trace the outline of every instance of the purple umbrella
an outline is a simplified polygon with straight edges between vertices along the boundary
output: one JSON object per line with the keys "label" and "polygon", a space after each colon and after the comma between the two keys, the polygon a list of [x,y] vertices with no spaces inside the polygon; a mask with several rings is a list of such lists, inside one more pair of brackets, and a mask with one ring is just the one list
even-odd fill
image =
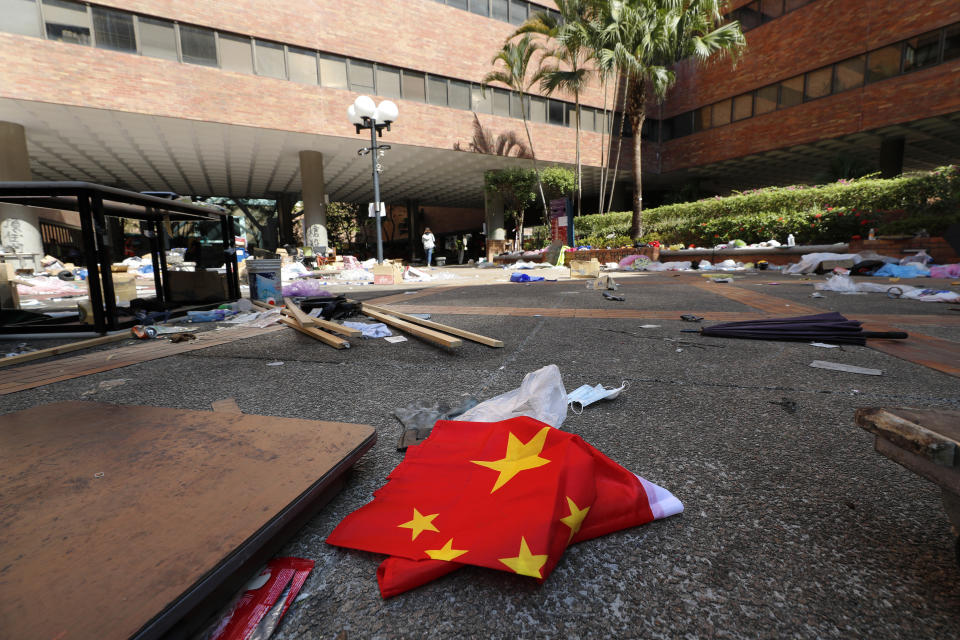
{"label": "purple umbrella", "polygon": [[[871,332],[862,330],[861,322],[848,319],[838,312],[830,312],[821,314],[783,318],[776,318],[724,323],[702,328],[699,333],[709,336],[764,340],[793,341],[807,342],[816,341],[844,344],[866,345],[866,338],[903,339],[909,336],[903,332]],[[687,332],[698,332],[695,330],[683,330]]]}

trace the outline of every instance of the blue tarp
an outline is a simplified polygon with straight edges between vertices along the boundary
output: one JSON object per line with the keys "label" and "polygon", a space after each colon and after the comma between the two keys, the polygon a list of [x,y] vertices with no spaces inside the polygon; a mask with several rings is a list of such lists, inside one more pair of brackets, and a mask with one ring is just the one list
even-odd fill
{"label": "blue tarp", "polygon": [[905,265],[899,265],[888,263],[883,266],[872,274],[873,276],[906,278],[927,277],[930,275],[930,270],[918,263],[909,263]]}
{"label": "blue tarp", "polygon": [[516,272],[511,274],[510,281],[517,283],[536,282],[545,280],[545,278],[541,276],[531,276],[525,273],[518,273]]}

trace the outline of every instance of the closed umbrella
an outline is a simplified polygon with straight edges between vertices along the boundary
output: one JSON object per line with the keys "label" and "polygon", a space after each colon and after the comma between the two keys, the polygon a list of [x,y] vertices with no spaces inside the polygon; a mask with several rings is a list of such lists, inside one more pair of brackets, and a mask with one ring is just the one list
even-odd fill
{"label": "closed umbrella", "polygon": [[807,342],[816,341],[844,344],[865,345],[867,338],[890,339],[903,339],[909,336],[905,332],[872,332],[863,330],[861,322],[848,319],[838,312],[831,312],[815,315],[765,319],[718,324],[698,330],[683,330],[687,332],[698,332],[706,336],[738,338],[746,339]]}

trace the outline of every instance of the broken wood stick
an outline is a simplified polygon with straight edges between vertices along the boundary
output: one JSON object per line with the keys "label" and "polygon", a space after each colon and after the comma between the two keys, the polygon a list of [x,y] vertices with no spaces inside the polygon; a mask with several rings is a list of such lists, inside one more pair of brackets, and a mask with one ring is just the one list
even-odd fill
{"label": "broken wood stick", "polygon": [[311,316],[305,313],[288,297],[283,297],[287,308],[280,311],[284,314],[293,317],[302,326],[311,325],[349,337],[360,337],[363,332],[343,326],[334,322]]}
{"label": "broken wood stick", "polygon": [[80,341],[36,351],[24,353],[0,359],[0,367],[8,366],[83,349],[131,338],[129,332],[114,334]]}
{"label": "broken wood stick", "polygon": [[501,348],[505,345],[499,340],[450,326],[424,319],[387,308],[364,303],[362,308],[390,315],[405,321],[461,337],[490,347]]}
{"label": "broken wood stick", "polygon": [[348,341],[333,335],[312,327],[304,327],[300,325],[294,320],[288,317],[281,317],[280,322],[302,333],[338,349],[349,348],[350,344]]}
{"label": "broken wood stick", "polygon": [[460,339],[423,327],[417,325],[387,314],[371,309],[366,305],[362,305],[361,309],[364,314],[379,321],[422,339],[440,346],[451,348],[459,347],[462,343]]}

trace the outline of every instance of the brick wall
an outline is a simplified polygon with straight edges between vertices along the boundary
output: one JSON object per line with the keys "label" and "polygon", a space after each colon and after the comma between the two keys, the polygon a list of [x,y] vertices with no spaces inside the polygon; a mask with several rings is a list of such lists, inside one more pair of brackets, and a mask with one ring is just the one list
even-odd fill
{"label": "brick wall", "polygon": [[919,238],[885,238],[881,237],[875,240],[850,240],[850,253],[858,253],[862,251],[872,250],[881,255],[892,257],[901,258],[912,255],[913,251],[904,251],[923,249],[931,256],[936,264],[951,264],[960,263],[960,255],[941,237]]}

